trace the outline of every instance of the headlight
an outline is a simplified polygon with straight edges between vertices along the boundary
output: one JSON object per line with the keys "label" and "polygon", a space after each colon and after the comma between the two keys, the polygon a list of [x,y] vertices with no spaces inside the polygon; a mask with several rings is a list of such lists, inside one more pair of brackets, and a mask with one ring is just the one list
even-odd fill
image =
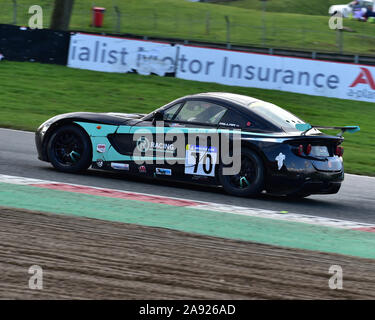
{"label": "headlight", "polygon": [[38,130],[43,136],[45,133],[49,128],[54,121],[52,117],[51,119],[49,119],[43,123],[39,126]]}

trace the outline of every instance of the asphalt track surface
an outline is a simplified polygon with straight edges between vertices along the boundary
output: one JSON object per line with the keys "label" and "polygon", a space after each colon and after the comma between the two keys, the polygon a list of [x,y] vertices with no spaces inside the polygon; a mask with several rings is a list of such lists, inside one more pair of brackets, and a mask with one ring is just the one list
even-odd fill
{"label": "asphalt track surface", "polygon": [[304,214],[368,223],[375,223],[375,178],[371,177],[359,176],[346,174],[344,183],[338,194],[332,195],[315,195],[305,199],[292,201],[288,199],[266,195],[262,195],[258,198],[240,198],[227,195],[221,188],[211,188],[172,182],[160,181],[128,176],[115,173],[90,170],[82,174],[71,174],[61,173],[53,169],[50,164],[38,160],[34,140],[34,133],[4,129],[0,129],[0,174],[19,176],[99,187],[108,188],[166,196],[170,196],[193,200],[208,201],[216,203],[224,203],[238,206],[280,211],[287,211],[291,213]]}

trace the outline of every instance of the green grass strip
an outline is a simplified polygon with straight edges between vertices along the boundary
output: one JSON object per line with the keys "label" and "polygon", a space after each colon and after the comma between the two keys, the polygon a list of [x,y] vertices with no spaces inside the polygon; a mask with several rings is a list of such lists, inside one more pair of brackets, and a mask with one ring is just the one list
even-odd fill
{"label": "green grass strip", "polygon": [[[350,1],[338,0],[277,0],[267,1],[267,13],[263,15],[261,11],[262,3],[256,0],[232,1],[218,4],[191,2],[184,0],[99,0],[95,1],[87,0],[79,0],[74,3],[73,11],[70,23],[70,29],[93,32],[116,33],[119,26],[121,33],[130,33],[149,36],[177,38],[225,43],[227,39],[227,28],[225,16],[229,17],[230,25],[229,30],[230,42],[234,44],[253,45],[271,47],[284,47],[315,51],[317,50],[338,52],[339,48],[336,31],[329,28],[328,23],[329,18],[328,11],[330,4],[337,3],[345,4]],[[355,53],[369,55],[374,55],[373,24],[344,19],[344,26],[354,32],[343,32],[343,49],[345,53]],[[37,4],[43,8],[43,28],[49,28],[54,1],[48,0],[17,0],[18,7],[16,24],[21,25],[27,25],[31,16],[28,12],[30,6]],[[13,23],[13,0],[1,1],[0,23]],[[92,27],[92,5],[106,7],[103,28]],[[114,6],[118,6],[121,12],[121,24],[117,23]]]}
{"label": "green grass strip", "polygon": [[110,198],[62,191],[52,190],[29,186],[0,183],[0,205],[5,206],[75,216],[81,216],[91,218],[165,228],[219,237],[249,241],[273,245],[343,254],[367,258],[375,258],[375,234],[371,233],[311,225],[303,223],[281,221],[255,217],[242,216],[233,214],[144,202],[139,201]]}

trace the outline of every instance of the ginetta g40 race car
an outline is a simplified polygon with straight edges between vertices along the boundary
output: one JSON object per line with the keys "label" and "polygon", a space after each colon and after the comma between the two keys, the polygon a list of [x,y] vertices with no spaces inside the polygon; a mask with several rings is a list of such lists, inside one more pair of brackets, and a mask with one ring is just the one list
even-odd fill
{"label": "ginetta g40 race car", "polygon": [[[59,171],[72,173],[86,170],[91,166],[95,169],[109,170],[164,179],[169,179],[217,186],[221,186],[230,194],[238,196],[254,196],[264,191],[274,194],[305,197],[311,194],[330,194],[337,193],[344,178],[342,136],[344,132],[355,132],[359,130],[358,126],[331,127],[311,126],[287,111],[277,106],[248,96],[226,93],[201,93],[180,98],[171,102],[149,114],[94,113],[80,112],[58,115],[44,122],[36,131],[36,144],[39,159],[51,163]],[[323,134],[319,129],[337,129],[341,132],[335,136]]]}

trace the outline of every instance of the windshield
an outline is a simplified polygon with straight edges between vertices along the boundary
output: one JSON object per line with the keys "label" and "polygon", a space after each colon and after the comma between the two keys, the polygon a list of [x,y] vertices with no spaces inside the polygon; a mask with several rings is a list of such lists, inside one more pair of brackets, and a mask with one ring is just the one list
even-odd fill
{"label": "windshield", "polygon": [[252,103],[247,106],[251,109],[250,110],[256,113],[262,117],[285,129],[289,129],[297,130],[294,126],[298,123],[304,124],[305,122],[297,117],[291,113],[273,104],[261,101],[257,101]]}

